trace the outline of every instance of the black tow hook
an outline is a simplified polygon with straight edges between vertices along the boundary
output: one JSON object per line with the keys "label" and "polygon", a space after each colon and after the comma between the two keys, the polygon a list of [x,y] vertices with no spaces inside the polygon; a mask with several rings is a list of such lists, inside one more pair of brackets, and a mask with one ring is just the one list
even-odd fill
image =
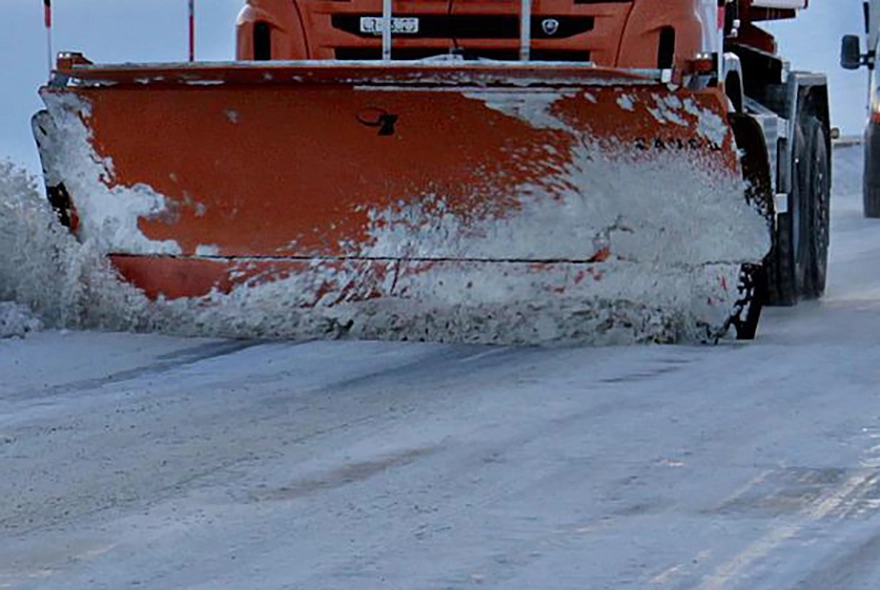
{"label": "black tow hook", "polygon": [[356,115],[358,122],[368,127],[378,127],[378,136],[394,136],[396,123],[399,119],[398,115],[390,113],[383,109],[375,107],[370,107],[363,110]]}

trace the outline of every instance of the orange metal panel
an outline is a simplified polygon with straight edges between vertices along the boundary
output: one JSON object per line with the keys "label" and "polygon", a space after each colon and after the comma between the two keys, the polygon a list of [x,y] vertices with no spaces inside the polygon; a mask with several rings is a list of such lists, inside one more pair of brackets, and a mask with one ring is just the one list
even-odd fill
{"label": "orange metal panel", "polygon": [[[87,127],[90,155],[61,137],[56,148],[87,164],[104,166],[98,184],[71,182],[67,184],[75,207],[104,190],[121,206],[145,187],[164,199],[164,206],[137,218],[135,228],[111,235],[105,247],[122,275],[151,297],[196,297],[295,276],[297,306],[328,305],[327,297],[353,302],[380,297],[419,297],[394,291],[399,280],[408,280],[413,289],[458,276],[478,277],[491,267],[498,281],[519,285],[519,298],[570,292],[585,298],[591,281],[602,281],[604,264],[629,264],[586,218],[584,239],[539,240],[534,247],[481,249],[473,246],[499,223],[536,216],[528,232],[559,232],[560,227],[539,227],[544,210],[557,220],[571,203],[592,199],[577,182],[580,167],[599,156],[649,163],[658,154],[710,170],[736,182],[739,168],[731,134],[725,124],[726,101],[717,89],[694,92],[651,82],[646,74],[583,67],[362,65],[288,64],[260,66],[74,66],[61,72],[74,82],[42,91],[52,113]],[[174,244],[178,251],[144,252],[142,243],[129,240],[132,230],[154,244]],[[394,238],[374,253],[377,231]],[[80,211],[86,228],[94,226],[94,209]],[[563,232],[577,230],[578,218],[563,219]]]}
{"label": "orange metal panel", "polygon": [[[171,71],[155,83],[50,89],[49,94],[73,94],[88,104],[88,122],[96,155],[113,159],[111,185],[121,187],[149,186],[169,203],[162,213],[140,219],[140,229],[150,239],[177,241],[183,255],[196,255],[199,245],[212,245],[217,256],[353,257],[368,238],[371,211],[394,208],[440,194],[449,213],[463,219],[507,216],[520,206],[515,187],[530,185],[544,187],[549,198],[561,188],[553,184],[582,136],[639,154],[661,149],[705,150],[718,167],[736,168],[736,159],[729,135],[722,146],[713,147],[696,133],[696,117],[681,112],[691,125],[660,124],[649,108],[622,109],[618,102],[624,93],[634,102],[649,104],[669,91],[657,86],[614,87],[605,85],[600,71],[593,85],[583,81],[563,85],[550,108],[553,116],[578,133],[535,124],[488,106],[486,100],[557,90],[514,86],[486,89],[392,86],[387,73],[383,84],[368,86],[346,82],[344,74],[334,82],[259,85],[246,80],[206,86],[170,83]],[[716,91],[697,93],[679,91],[678,99],[690,99],[698,108],[723,116],[723,105]],[[493,72],[512,80],[526,73],[510,68]],[[558,258],[550,251],[535,256],[539,260]],[[124,70],[117,76],[121,82],[136,74]],[[461,80],[469,75],[464,68],[453,73]],[[114,78],[114,73],[103,71],[103,79]]]}
{"label": "orange metal panel", "polygon": [[[336,48],[380,48],[380,40],[351,33],[334,28],[331,21],[332,15],[379,15],[382,10],[381,0],[321,1],[251,0],[239,20],[238,39],[238,59],[253,59],[253,24],[259,20],[273,25],[273,59],[334,59]],[[592,30],[567,38],[533,39],[533,50],[570,50],[589,51],[594,63],[604,66],[615,66],[624,28],[633,3],[627,2],[573,4],[570,0],[534,0],[533,5],[534,18],[577,16],[592,16],[596,22]],[[402,16],[447,15],[519,15],[521,4],[518,0],[497,1],[399,0],[393,4],[394,15]],[[412,37],[398,35],[394,37],[394,47],[403,50],[413,48],[435,48],[438,55],[454,49],[478,52],[489,49],[508,49],[515,53],[519,46],[519,37],[507,39],[475,38],[464,39]],[[637,67],[651,67],[657,62],[655,57]],[[651,49],[656,52],[656,43],[651,39]]]}

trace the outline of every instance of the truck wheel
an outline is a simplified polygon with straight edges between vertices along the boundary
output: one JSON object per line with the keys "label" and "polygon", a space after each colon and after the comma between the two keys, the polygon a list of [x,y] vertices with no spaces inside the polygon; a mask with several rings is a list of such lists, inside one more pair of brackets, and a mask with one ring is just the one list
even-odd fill
{"label": "truck wheel", "polygon": [[796,133],[794,145],[794,160],[791,164],[792,168],[792,176],[791,191],[788,197],[788,212],[778,214],[772,249],[769,259],[768,270],[768,290],[772,304],[780,306],[794,306],[805,285],[805,271],[808,266],[809,249],[804,239],[809,233],[809,192],[805,177],[805,164],[808,160],[804,129],[800,126]]}
{"label": "truck wheel", "polygon": [[864,216],[867,218],[880,218],[880,188],[876,187],[871,187],[866,181],[864,188],[864,197],[863,206]]}
{"label": "truck wheel", "polygon": [[824,293],[826,285],[828,252],[830,237],[830,166],[826,133],[821,120],[811,116],[804,123],[804,131],[807,153],[804,169],[805,186],[804,197],[807,197],[809,214],[808,232],[803,241],[810,247],[805,270],[803,295],[807,298],[815,299],[821,297]]}
{"label": "truck wheel", "polygon": [[731,318],[731,323],[735,328],[737,340],[753,340],[756,335],[762,309],[767,296],[766,289],[764,268],[760,265],[746,264],[741,268],[739,290],[740,298],[736,303],[734,313]]}
{"label": "truck wheel", "polygon": [[876,160],[880,155],[874,147],[877,142],[878,127],[876,123],[870,122],[865,136],[864,147],[864,167],[863,210],[865,218],[880,218],[880,167],[877,166]]}
{"label": "truck wheel", "polygon": [[768,288],[770,304],[778,306],[794,306],[797,301],[797,281],[794,262],[793,246],[790,213],[782,213],[777,216],[777,227],[774,237],[773,246],[767,267]]}

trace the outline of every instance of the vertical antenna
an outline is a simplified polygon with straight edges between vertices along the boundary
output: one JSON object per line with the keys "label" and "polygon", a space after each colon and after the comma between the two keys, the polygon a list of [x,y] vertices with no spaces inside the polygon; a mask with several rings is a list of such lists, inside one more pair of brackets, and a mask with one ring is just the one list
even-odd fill
{"label": "vertical antenna", "polygon": [[188,0],[188,15],[189,23],[188,21],[189,33],[189,62],[195,62],[195,0]]}
{"label": "vertical antenna", "polygon": [[530,0],[522,0],[520,30],[520,60],[527,62],[530,58],[532,1]]}
{"label": "vertical antenna", "polygon": [[44,22],[46,30],[47,40],[47,56],[49,77],[51,77],[54,66],[54,59],[52,41],[52,11],[51,0],[43,0],[44,4]]}
{"label": "vertical antenna", "polygon": [[392,19],[392,0],[383,0],[382,31],[382,59],[386,61],[391,61],[391,51]]}

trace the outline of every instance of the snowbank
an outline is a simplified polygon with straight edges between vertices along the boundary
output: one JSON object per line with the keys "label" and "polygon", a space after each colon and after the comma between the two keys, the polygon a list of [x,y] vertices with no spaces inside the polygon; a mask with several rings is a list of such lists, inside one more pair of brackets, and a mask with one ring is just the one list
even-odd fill
{"label": "snowbank", "polygon": [[91,328],[121,330],[138,330],[139,308],[132,303],[146,299],[126,285],[120,283],[101,253],[92,245],[79,243],[58,221],[38,185],[37,180],[9,161],[0,161],[0,301],[19,303],[15,308],[8,306],[5,312],[11,324],[29,326],[26,332],[34,328],[38,323],[26,319],[29,309],[46,326],[58,328]]}
{"label": "snowbank", "polygon": [[29,333],[38,331],[42,329],[43,325],[41,321],[33,315],[32,311],[27,307],[19,304],[8,302],[0,302],[0,339],[14,337],[23,337]]}
{"label": "snowbank", "polygon": [[28,227],[33,228],[34,212],[39,219],[39,207],[34,208],[38,203],[34,183],[22,170],[16,169],[9,161],[0,161],[0,338],[20,337],[42,328],[42,322],[36,318],[28,306],[4,300],[15,299],[29,289],[27,285],[29,268],[28,260],[22,258],[21,240],[29,234]]}

